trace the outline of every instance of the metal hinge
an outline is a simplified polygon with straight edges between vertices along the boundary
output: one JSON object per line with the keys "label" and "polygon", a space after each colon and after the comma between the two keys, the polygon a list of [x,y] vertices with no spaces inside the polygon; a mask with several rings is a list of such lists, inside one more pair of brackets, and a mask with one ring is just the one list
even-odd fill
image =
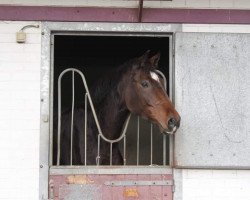
{"label": "metal hinge", "polygon": [[54,45],[54,35],[52,35],[51,38],[50,45]]}
{"label": "metal hinge", "polygon": [[173,181],[172,180],[169,180],[165,181],[106,181],[104,184],[108,186],[169,186],[173,185]]}
{"label": "metal hinge", "polygon": [[54,200],[54,184],[53,180],[50,180],[49,185],[49,199],[47,200]]}
{"label": "metal hinge", "polygon": [[173,179],[172,189],[172,193],[176,192],[175,191],[175,183]]}

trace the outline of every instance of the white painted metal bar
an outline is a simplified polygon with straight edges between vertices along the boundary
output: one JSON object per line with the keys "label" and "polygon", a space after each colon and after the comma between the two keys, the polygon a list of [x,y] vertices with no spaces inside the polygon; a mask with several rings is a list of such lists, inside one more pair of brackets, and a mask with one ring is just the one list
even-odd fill
{"label": "white painted metal bar", "polygon": [[124,137],[124,142],[123,146],[124,144],[123,149],[124,147],[123,160],[125,166],[126,164],[126,134]]}
{"label": "white painted metal bar", "polygon": [[153,165],[153,125],[151,122],[150,127],[150,165]]}
{"label": "white painted metal bar", "polygon": [[72,100],[71,115],[71,130],[70,135],[71,133],[70,153],[70,165],[72,165],[73,155],[73,132],[74,116],[74,109],[75,97],[74,99],[75,95],[75,90],[74,81],[75,83],[74,79],[75,81],[74,71],[72,71]]}
{"label": "white painted metal bar", "polygon": [[85,130],[84,135],[85,133],[85,141],[84,139],[85,143],[85,155],[84,153],[85,158],[84,156],[85,162],[84,160],[85,167],[87,164],[87,109],[88,97],[88,93],[86,93],[85,96],[85,120],[84,118],[85,122],[85,127],[84,125]]}
{"label": "white painted metal bar", "polygon": [[113,143],[110,143],[110,166],[112,166],[112,152],[113,148],[112,150],[113,146]]}
{"label": "white painted metal bar", "polygon": [[163,135],[163,164],[165,167],[166,163],[166,135]]}
{"label": "white painted metal bar", "polygon": [[96,163],[98,167],[100,163],[100,139],[101,137],[99,133],[98,135],[98,148],[97,146],[98,150],[96,159]]}
{"label": "white painted metal bar", "polygon": [[139,164],[139,148],[140,142],[139,144],[140,130],[140,119],[138,115],[137,120],[137,167]]}

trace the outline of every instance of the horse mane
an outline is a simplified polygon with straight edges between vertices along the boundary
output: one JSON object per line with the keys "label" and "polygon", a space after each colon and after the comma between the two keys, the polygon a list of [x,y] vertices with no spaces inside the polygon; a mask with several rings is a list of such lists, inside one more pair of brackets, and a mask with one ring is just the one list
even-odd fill
{"label": "horse mane", "polygon": [[116,92],[112,94],[114,95],[117,94],[118,96],[118,91],[117,86],[118,88],[119,83],[124,75],[125,74],[130,70],[131,70],[133,64],[135,60],[136,59],[132,59],[115,68],[108,72],[103,76],[98,79],[90,89],[90,92],[94,106],[99,107],[103,107],[106,102],[107,98],[110,98],[111,92]]}

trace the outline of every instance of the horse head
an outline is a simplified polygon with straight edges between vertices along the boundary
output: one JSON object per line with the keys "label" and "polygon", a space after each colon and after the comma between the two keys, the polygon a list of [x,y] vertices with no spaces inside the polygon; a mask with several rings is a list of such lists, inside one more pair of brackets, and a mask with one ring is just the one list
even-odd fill
{"label": "horse head", "polygon": [[150,57],[149,54],[149,50],[145,54],[140,57],[133,60],[131,69],[127,75],[126,84],[125,91],[123,91],[125,102],[128,109],[131,113],[141,116],[143,118],[148,120],[157,125],[162,133],[174,134],[180,125],[180,117],[178,113],[175,109],[166,92],[164,88],[163,81],[162,77],[158,75],[155,71],[158,66],[158,62],[160,58],[160,53]]}

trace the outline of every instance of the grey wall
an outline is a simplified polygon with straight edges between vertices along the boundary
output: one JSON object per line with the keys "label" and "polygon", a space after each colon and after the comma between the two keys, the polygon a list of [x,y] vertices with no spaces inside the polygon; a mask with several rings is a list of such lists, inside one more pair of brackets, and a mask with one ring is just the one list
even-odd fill
{"label": "grey wall", "polygon": [[250,168],[250,85],[250,64],[249,60],[250,56],[250,34],[223,34],[201,33],[176,33],[176,39],[175,92],[175,96],[176,106],[182,117],[182,122],[180,131],[176,134],[175,141],[175,157],[177,166],[182,167],[193,167]]}

